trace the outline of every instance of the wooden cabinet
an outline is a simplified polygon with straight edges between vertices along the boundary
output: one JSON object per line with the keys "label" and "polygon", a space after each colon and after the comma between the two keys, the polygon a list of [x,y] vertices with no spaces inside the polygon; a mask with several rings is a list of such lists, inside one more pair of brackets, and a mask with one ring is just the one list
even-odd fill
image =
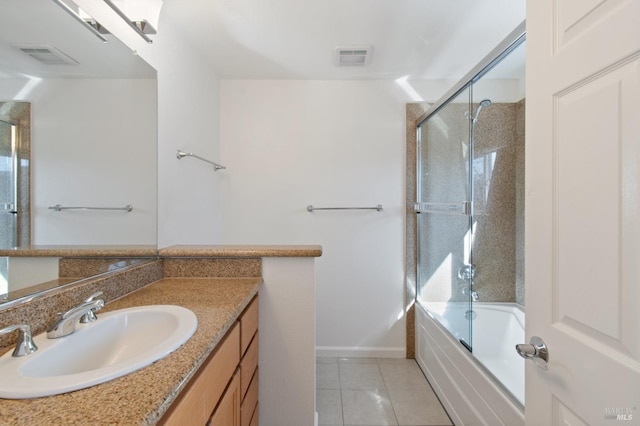
{"label": "wooden cabinet", "polygon": [[254,298],[241,317],[240,321],[241,351],[242,355],[240,363],[240,386],[242,398],[241,402],[240,421],[241,426],[248,426],[254,422],[257,426],[258,418],[258,412],[257,408],[258,402],[258,357],[259,359],[258,346],[259,337],[258,330],[258,320],[259,316],[258,305],[258,299]]}
{"label": "wooden cabinet", "polygon": [[236,426],[240,425],[240,376],[236,373],[233,377],[231,382],[219,404],[212,416],[210,420],[209,426]]}
{"label": "wooden cabinet", "polygon": [[198,425],[223,426],[258,426],[258,300],[256,296],[241,315],[236,323],[225,336],[214,352],[204,364],[186,388],[163,417],[158,424],[170,426]]}

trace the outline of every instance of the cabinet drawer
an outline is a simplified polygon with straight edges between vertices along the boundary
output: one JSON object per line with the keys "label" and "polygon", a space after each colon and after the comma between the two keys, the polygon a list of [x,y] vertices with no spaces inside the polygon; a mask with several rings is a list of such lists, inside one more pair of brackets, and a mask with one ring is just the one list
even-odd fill
{"label": "cabinet drawer", "polygon": [[208,420],[234,373],[239,362],[239,344],[240,332],[237,322],[227,334],[214,353],[204,364],[192,380],[189,387],[172,406],[160,423],[164,425],[174,425],[178,426],[189,425],[204,425]]}
{"label": "cabinet drawer", "polygon": [[240,367],[241,385],[241,396],[244,398],[258,364],[258,359],[259,355],[258,348],[258,344],[259,332],[255,334],[255,335],[241,361]]}
{"label": "cabinet drawer", "polygon": [[174,403],[168,412],[164,416],[160,422],[161,425],[166,426],[199,425],[204,425],[208,417],[204,407],[204,403],[206,383],[202,380],[196,380],[182,395],[179,401]]}
{"label": "cabinet drawer", "polygon": [[252,418],[249,426],[258,426],[259,422],[259,403],[257,403],[252,416]]}
{"label": "cabinet drawer", "polygon": [[219,404],[211,418],[207,426],[240,426],[240,389],[239,385],[240,381],[239,374],[236,373],[224,394]]}
{"label": "cabinet drawer", "polygon": [[245,396],[241,406],[241,414],[240,418],[241,422],[241,426],[249,426],[252,418],[252,414],[255,416],[254,412],[258,402],[258,395],[259,385],[258,381],[259,373],[259,369],[257,369],[252,379],[247,392]]}
{"label": "cabinet drawer", "polygon": [[254,335],[258,328],[259,317],[258,304],[258,298],[256,296],[242,314],[240,318],[240,325],[241,329],[240,334],[241,349],[240,353],[244,354]]}
{"label": "cabinet drawer", "polygon": [[239,346],[239,325],[236,323],[225,339],[222,345],[212,358],[204,372],[203,376],[208,384],[205,391],[205,411],[209,416],[213,411],[224,391],[230,379],[234,373],[240,361]]}

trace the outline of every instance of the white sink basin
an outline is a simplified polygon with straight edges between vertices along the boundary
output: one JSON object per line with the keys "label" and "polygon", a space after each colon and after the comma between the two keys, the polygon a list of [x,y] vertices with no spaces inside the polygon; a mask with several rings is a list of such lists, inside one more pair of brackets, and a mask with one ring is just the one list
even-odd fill
{"label": "white sink basin", "polygon": [[33,398],[53,395],[85,388],[120,377],[142,368],[164,357],[179,347],[191,337],[197,328],[197,318],[193,312],[183,307],[168,305],[152,305],[118,310],[98,315],[97,321],[87,324],[77,324],[75,333],[58,339],[48,339],[44,333],[35,337],[34,342],[39,348],[37,352],[21,357],[12,357],[10,351],[0,357],[0,398],[16,399]]}

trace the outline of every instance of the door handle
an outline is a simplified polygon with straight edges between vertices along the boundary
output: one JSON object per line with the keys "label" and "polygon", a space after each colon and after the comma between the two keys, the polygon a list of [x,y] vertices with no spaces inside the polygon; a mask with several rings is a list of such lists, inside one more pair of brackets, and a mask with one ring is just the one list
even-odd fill
{"label": "door handle", "polygon": [[517,344],[515,348],[517,352],[522,358],[534,361],[538,367],[546,370],[548,368],[549,352],[547,347],[543,340],[540,337],[534,336],[530,338],[529,344]]}

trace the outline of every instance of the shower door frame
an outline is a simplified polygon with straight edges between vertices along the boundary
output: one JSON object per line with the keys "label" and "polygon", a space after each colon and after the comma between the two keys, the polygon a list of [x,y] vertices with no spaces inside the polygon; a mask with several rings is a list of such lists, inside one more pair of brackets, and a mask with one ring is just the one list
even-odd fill
{"label": "shower door frame", "polygon": [[[418,363],[427,376],[438,396],[454,422],[462,424],[478,422],[485,424],[503,424],[524,425],[524,408],[498,379],[461,344],[453,344],[454,340],[449,332],[418,299],[418,282],[417,277],[419,264],[416,258],[418,246],[416,213],[412,210],[408,215],[408,237],[407,248],[414,257],[407,259],[407,264],[411,271],[407,281],[407,293],[412,298],[408,302],[417,305],[410,312],[415,320],[411,332],[415,337],[415,353]],[[426,110],[412,122],[416,139],[418,136],[418,126],[438,111],[448,102],[481,78],[497,64],[526,40],[526,23],[524,21],[513,31],[480,62],[443,96]],[[414,206],[418,198],[417,176],[415,182],[414,193],[408,196],[409,206]],[[408,155],[414,150],[408,146]],[[413,179],[408,173],[408,183]],[[424,353],[420,350],[424,347],[428,350]],[[418,165],[416,156],[416,172]]]}
{"label": "shower door frame", "polygon": [[[416,179],[414,212],[417,216],[420,194],[420,131],[420,127],[431,117],[439,112],[452,100],[467,90],[469,91],[469,111],[470,111],[473,99],[473,85],[505,58],[526,41],[526,21],[523,21],[499,44],[481,61],[448,91],[415,120],[415,133],[418,146],[416,158]],[[473,166],[473,124],[469,119],[469,162],[468,183],[469,187],[468,194],[468,207],[462,209],[468,214],[470,231],[473,226]],[[419,240],[417,236],[418,221],[416,219],[415,224],[416,239],[415,286],[412,293],[416,304],[420,304],[419,299],[420,274],[419,253]],[[473,265],[473,242],[469,250],[469,265]],[[470,278],[469,291],[472,292],[473,278]],[[468,342],[472,348],[473,342]],[[465,346],[471,353],[471,348]],[[471,337],[471,325],[469,334]]]}

